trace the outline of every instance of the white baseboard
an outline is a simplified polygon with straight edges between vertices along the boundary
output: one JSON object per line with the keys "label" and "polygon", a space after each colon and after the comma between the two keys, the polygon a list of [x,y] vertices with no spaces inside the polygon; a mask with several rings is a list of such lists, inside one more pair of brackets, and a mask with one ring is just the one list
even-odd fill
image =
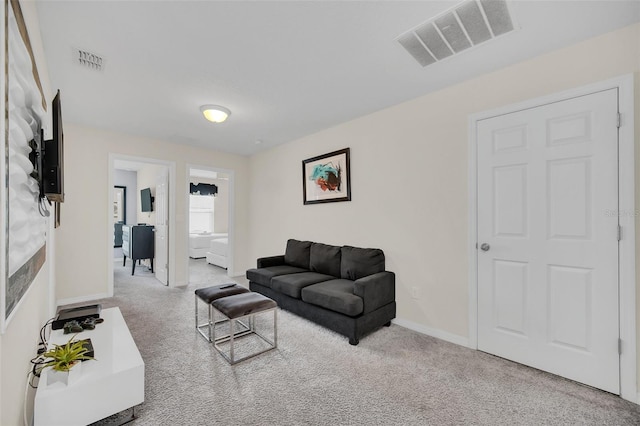
{"label": "white baseboard", "polygon": [[397,325],[401,326],[420,333],[466,347],[469,347],[469,338],[453,334],[442,330],[429,327],[410,321],[403,319],[397,318],[391,321]]}
{"label": "white baseboard", "polygon": [[57,300],[57,306],[60,306],[85,302],[93,301],[95,300],[109,297],[108,293],[102,293],[98,294],[77,297],[75,298],[61,299]]}

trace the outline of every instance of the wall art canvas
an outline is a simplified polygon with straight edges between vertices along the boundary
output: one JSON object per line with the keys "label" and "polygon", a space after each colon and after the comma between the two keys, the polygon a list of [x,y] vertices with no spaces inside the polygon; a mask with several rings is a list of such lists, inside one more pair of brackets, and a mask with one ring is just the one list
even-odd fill
{"label": "wall art canvas", "polygon": [[350,148],[340,150],[308,159],[302,161],[303,177],[303,200],[305,205],[311,204],[346,201],[351,201],[350,174]]}
{"label": "wall art canvas", "polygon": [[45,261],[47,222],[45,208],[40,202],[37,171],[34,167],[37,161],[33,148],[37,148],[43,143],[41,130],[46,111],[46,105],[18,0],[5,1],[3,18],[7,39],[3,60],[7,74],[4,92],[6,102],[3,109],[7,111],[3,125],[3,134],[5,153],[3,160],[3,195],[4,215],[7,219],[2,233],[4,261],[0,291],[0,331],[3,332]]}

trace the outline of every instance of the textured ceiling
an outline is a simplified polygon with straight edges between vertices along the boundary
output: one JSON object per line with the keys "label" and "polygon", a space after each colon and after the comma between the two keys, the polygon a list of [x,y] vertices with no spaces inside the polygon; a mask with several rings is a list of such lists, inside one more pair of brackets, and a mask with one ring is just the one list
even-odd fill
{"label": "textured ceiling", "polygon": [[[640,21],[640,1],[518,1],[509,3],[519,30],[423,69],[395,40],[397,36],[453,6],[459,2],[425,1],[279,1],[37,1],[40,24],[52,87],[61,89],[64,122],[249,155],[496,69]],[[198,108],[204,104],[222,104],[233,112],[227,122],[217,125],[205,121]],[[103,71],[93,71],[75,64],[74,48],[90,51],[104,57]]]}

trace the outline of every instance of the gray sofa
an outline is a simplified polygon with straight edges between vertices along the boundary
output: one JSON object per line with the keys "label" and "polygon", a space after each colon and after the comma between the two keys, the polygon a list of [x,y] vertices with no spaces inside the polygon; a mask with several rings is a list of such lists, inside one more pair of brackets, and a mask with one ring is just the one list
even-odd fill
{"label": "gray sofa", "polygon": [[280,307],[319,324],[348,337],[350,344],[357,345],[361,337],[384,325],[389,326],[396,313],[395,292],[395,274],[385,270],[385,258],[382,250],[345,246],[341,247],[306,241],[289,239],[284,255],[258,258],[256,269],[249,269],[246,274],[252,291],[258,292],[276,301]]}

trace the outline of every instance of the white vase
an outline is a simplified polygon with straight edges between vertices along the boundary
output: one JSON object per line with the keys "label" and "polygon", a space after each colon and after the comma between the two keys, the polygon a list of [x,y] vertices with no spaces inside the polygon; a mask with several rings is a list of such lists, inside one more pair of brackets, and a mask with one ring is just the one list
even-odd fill
{"label": "white vase", "polygon": [[82,362],[78,362],[68,371],[57,371],[50,367],[47,372],[47,386],[60,382],[65,386],[71,385],[79,379],[81,375],[81,370]]}

